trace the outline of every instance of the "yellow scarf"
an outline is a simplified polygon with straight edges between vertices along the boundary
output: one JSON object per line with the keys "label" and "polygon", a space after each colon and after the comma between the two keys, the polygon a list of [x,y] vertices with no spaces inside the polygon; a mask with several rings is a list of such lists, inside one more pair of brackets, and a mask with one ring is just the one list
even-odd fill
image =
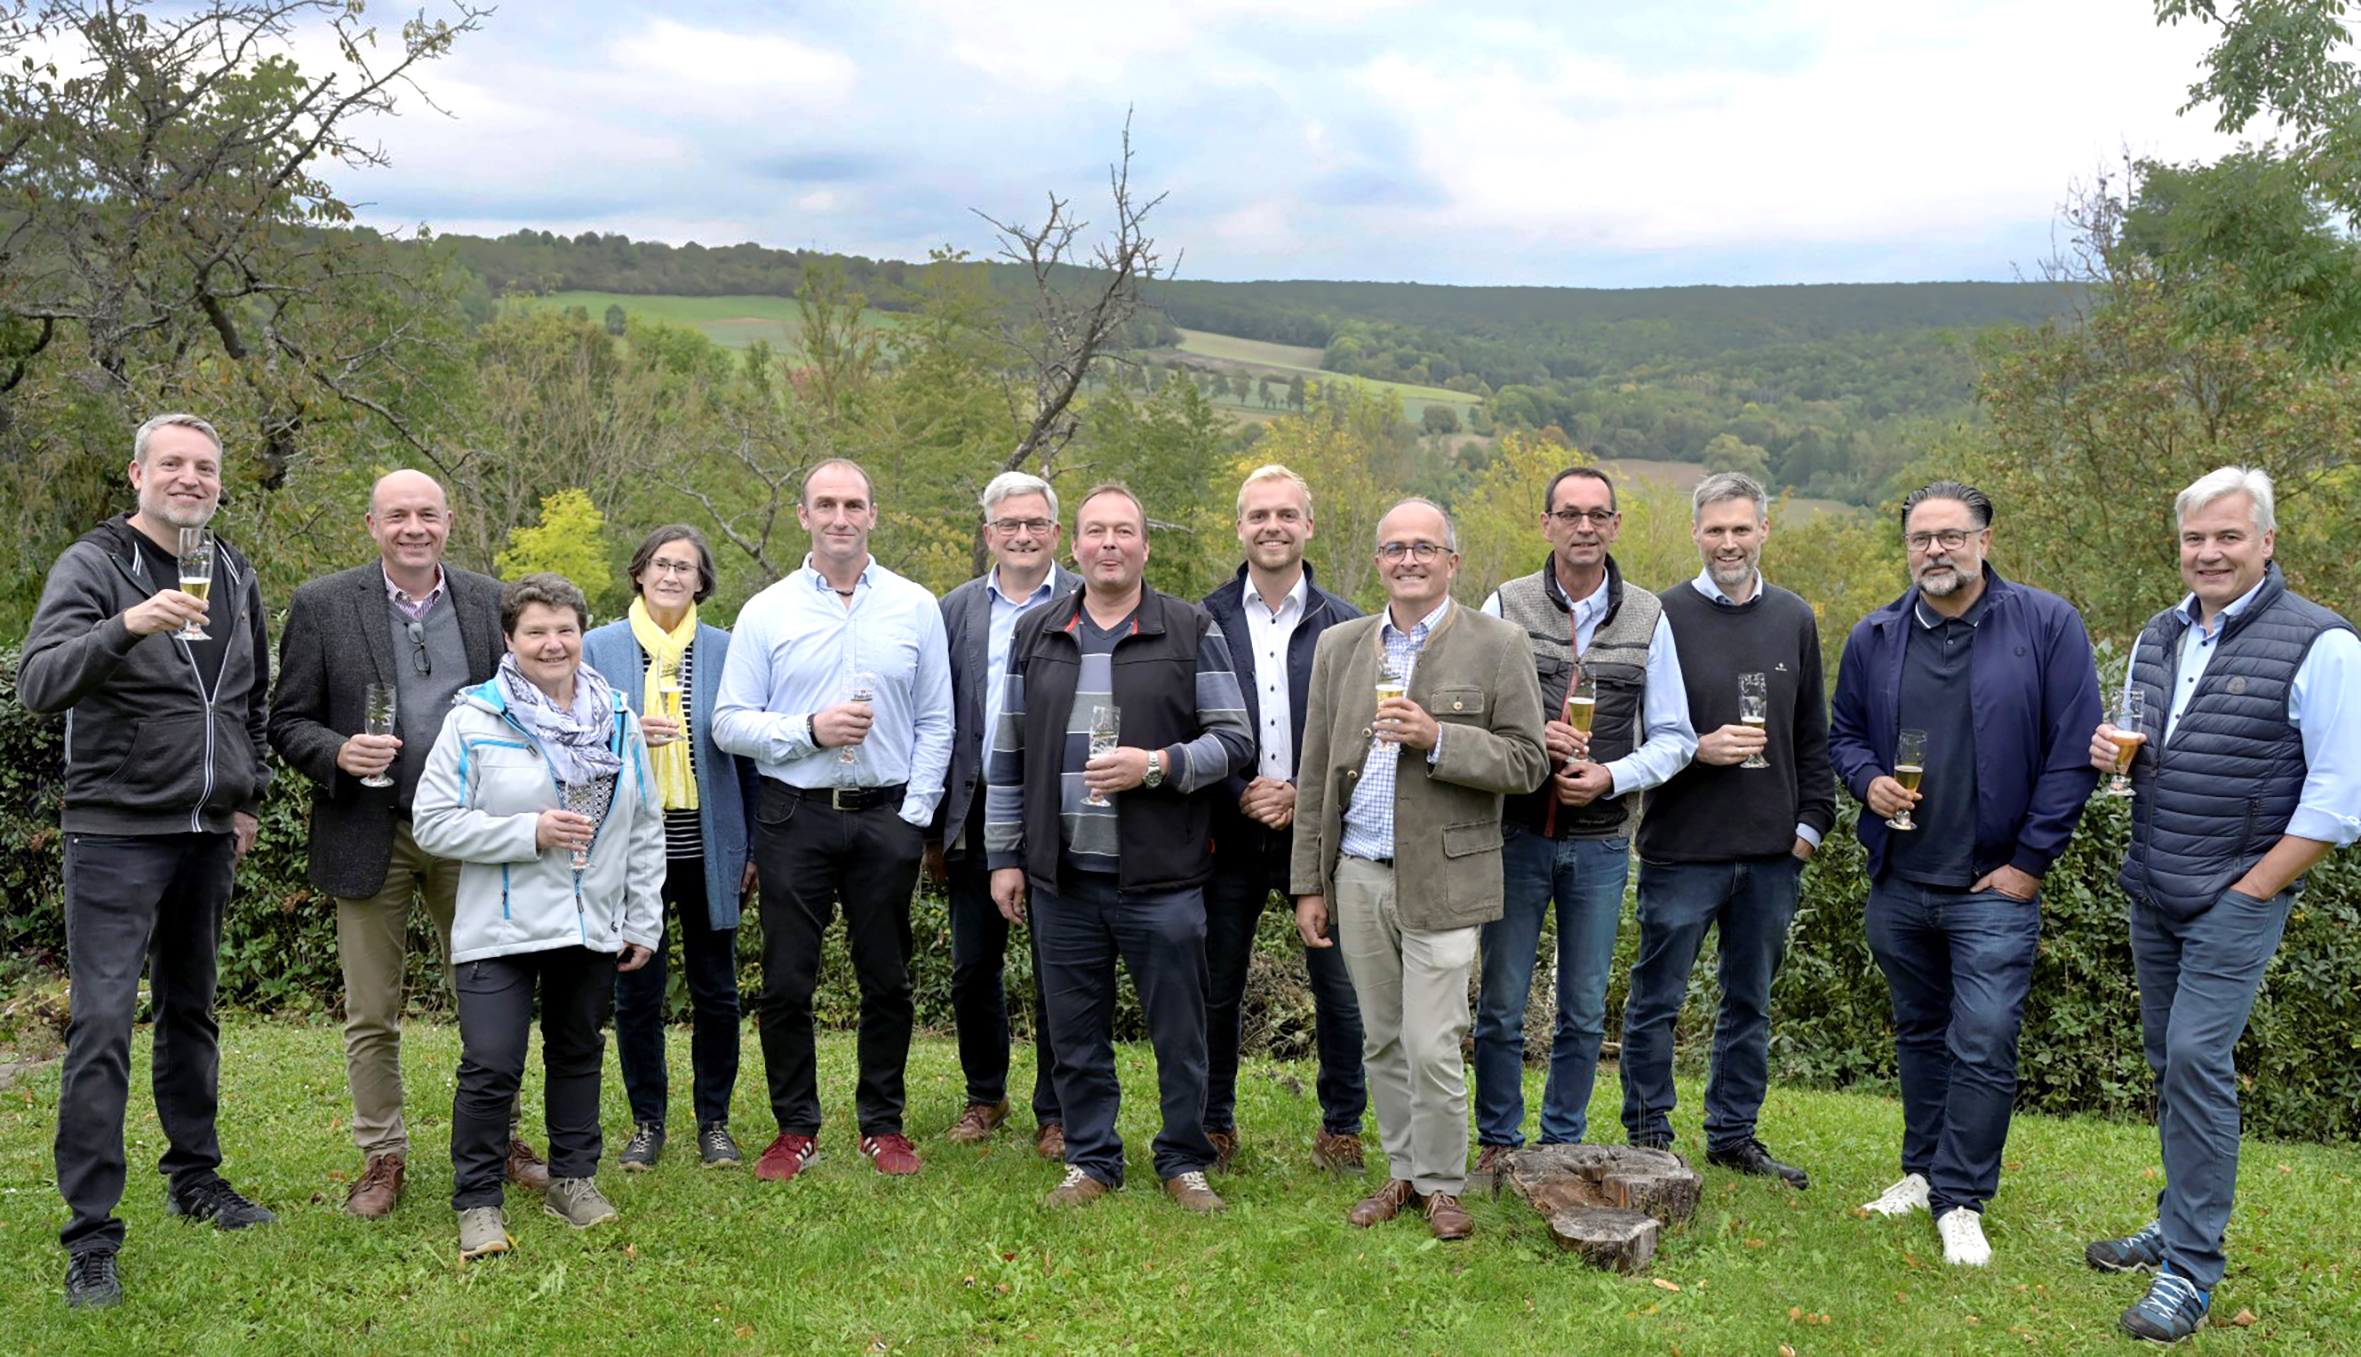
{"label": "yellow scarf", "polygon": [[[666,702],[659,686],[666,677],[677,683],[697,626],[697,608],[692,602],[678,625],[668,632],[654,621],[641,597],[634,597],[629,609],[629,621],[635,639],[649,658],[643,677],[642,711],[679,720],[683,709],[679,701]],[[648,750],[664,809],[696,809],[699,805],[696,785],[691,773],[690,732],[684,728],[679,738]]]}

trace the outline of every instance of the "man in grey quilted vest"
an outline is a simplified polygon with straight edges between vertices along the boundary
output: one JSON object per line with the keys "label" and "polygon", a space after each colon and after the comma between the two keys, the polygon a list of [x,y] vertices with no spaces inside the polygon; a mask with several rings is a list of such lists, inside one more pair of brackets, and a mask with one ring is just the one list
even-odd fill
{"label": "man in grey quilted vest", "polygon": [[[1495,1172],[1508,1151],[1523,1144],[1523,1022],[1543,921],[1557,902],[1557,1018],[1539,1122],[1540,1144],[1582,1141],[1604,1032],[1606,990],[1629,870],[1630,848],[1643,790],[1661,785],[1687,764],[1697,747],[1673,633],[1657,595],[1627,586],[1610,552],[1621,523],[1612,480],[1592,466],[1558,472],[1547,492],[1539,522],[1551,550],[1538,572],[1504,582],[1482,607],[1525,630],[1539,680],[1552,777],[1528,795],[1507,797],[1503,813],[1504,914],[1482,931],[1480,992],[1474,1030],[1479,1172]],[[1567,699],[1578,670],[1596,686],[1595,718],[1586,733],[1567,722]]]}
{"label": "man in grey quilted vest", "polygon": [[[2361,643],[2347,619],[2288,590],[2276,564],[2273,483],[2261,470],[2232,466],[2214,470],[2185,488],[2174,501],[2185,599],[2150,619],[2135,645],[2129,683],[2143,698],[2133,759],[2130,844],[2122,874],[2140,996],[2145,1053],[2158,1082],[2157,1120],[2166,1180],[2154,1220],[2130,1236],[2092,1243],[2085,1257],[2103,1271],[2155,1272],[2149,1293],[2120,1319],[2132,1336],[2171,1343],[2203,1328],[2212,1290],[2221,1278],[2239,1151],[2238,1087],[2232,1054],[2309,867],[2361,835]],[[2103,770],[2116,766],[2118,729],[2106,722],[2093,735],[2090,761]]]}

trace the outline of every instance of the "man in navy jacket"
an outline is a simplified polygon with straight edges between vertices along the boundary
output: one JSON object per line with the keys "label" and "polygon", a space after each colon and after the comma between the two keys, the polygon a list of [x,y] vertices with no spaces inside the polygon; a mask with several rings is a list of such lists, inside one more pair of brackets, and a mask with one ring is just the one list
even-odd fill
{"label": "man in navy jacket", "polygon": [[[1242,1005],[1258,922],[1272,891],[1287,892],[1298,762],[1311,665],[1317,638],[1328,626],[1363,615],[1356,606],[1317,587],[1303,551],[1315,533],[1310,491],[1303,478],[1281,465],[1265,465],[1249,473],[1238,494],[1236,531],[1247,556],[1235,579],[1210,593],[1202,603],[1225,633],[1255,735],[1256,761],[1231,775],[1215,818],[1214,874],[1206,889],[1209,1081],[1204,1124],[1224,1170],[1238,1147],[1234,1088],[1242,1035]],[[1314,1004],[1322,1126],[1311,1148],[1315,1166],[1333,1171],[1361,1173],[1364,1160],[1359,1134],[1366,1106],[1361,1023],[1352,985],[1338,950],[1305,951]]]}
{"label": "man in navy jacket", "polygon": [[[2038,941],[2040,879],[2066,846],[2096,779],[2087,751],[2101,709],[2089,637],[2074,607],[2053,594],[2005,580],[1983,562],[1991,541],[1991,502],[1971,486],[1942,480],[1910,494],[1903,504],[1903,528],[1912,585],[1899,600],[1860,621],[1846,642],[1833,705],[1829,753],[1839,778],[1866,809],[1858,824],[1872,883],[1864,917],[1868,940],[1891,990],[1905,1122],[1901,1179],[1865,1209],[1882,1215],[1932,1210],[1950,1263],[1979,1266],[1990,1261],[1980,1213],[1995,1190],[2015,1093],[2017,1039]],[[1907,792],[1894,775],[1898,735],[1903,728],[1925,732],[1924,781]],[[1889,829],[1887,818],[1907,809],[1915,829]]]}

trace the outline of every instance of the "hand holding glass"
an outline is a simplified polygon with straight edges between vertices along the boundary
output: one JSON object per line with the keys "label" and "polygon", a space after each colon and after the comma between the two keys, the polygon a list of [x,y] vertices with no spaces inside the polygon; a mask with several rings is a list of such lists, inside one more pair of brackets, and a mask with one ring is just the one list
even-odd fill
{"label": "hand holding glass", "polygon": [[[208,600],[214,564],[214,546],[208,530],[202,527],[178,529],[178,574],[180,591],[202,600]],[[191,619],[178,634],[184,640],[210,639],[201,621]]]}
{"label": "hand holding glass", "polygon": [[2128,773],[2146,737],[2143,727],[2144,709],[2144,691],[2135,687],[2123,692],[2120,705],[2111,723],[2116,730],[2112,738],[2118,749],[2114,774],[2106,790],[2106,795],[2129,798],[2135,794],[2128,780]]}
{"label": "hand holding glass", "polygon": [[[1119,747],[1119,708],[1111,703],[1093,706],[1088,735],[1088,755],[1091,760],[1113,752]],[[1112,804],[1102,793],[1092,790],[1082,800],[1082,804],[1095,807],[1104,807]]]}
{"label": "hand holding glass", "polygon": [[[1928,737],[1924,730],[1905,728],[1898,733],[1894,778],[1906,792],[1917,793],[1923,777]],[[1909,805],[1905,805],[1897,815],[1884,821],[1891,830],[1908,831],[1917,828],[1911,818]]]}
{"label": "hand holding glass", "polygon": [[[1767,729],[1767,675],[1760,671],[1739,674],[1740,710],[1740,723],[1759,730]],[[1758,749],[1740,763],[1740,767],[1754,769],[1771,767]]]}
{"label": "hand holding glass", "polygon": [[[1407,677],[1398,670],[1389,658],[1381,662],[1374,684],[1375,702],[1379,707],[1389,699],[1406,697]],[[1390,742],[1376,732],[1377,716],[1373,710],[1370,752],[1377,753],[1388,747]]]}
{"label": "hand holding glass", "polygon": [[[600,803],[603,789],[597,781],[583,782],[567,782],[561,784],[561,799],[564,809],[584,817],[595,825],[603,809]],[[571,863],[578,870],[589,865],[590,851],[588,842],[571,850]]]}
{"label": "hand holding glass", "polygon": [[[391,736],[397,733],[397,685],[389,683],[370,683],[365,690],[365,733],[372,736]],[[395,780],[388,770],[360,779],[360,785],[375,788],[394,787]]]}

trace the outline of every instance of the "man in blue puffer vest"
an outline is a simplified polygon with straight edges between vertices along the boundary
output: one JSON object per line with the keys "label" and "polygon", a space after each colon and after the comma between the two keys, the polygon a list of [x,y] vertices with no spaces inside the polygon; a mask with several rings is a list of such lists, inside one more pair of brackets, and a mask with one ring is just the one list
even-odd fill
{"label": "man in blue puffer vest", "polygon": [[[2233,1051],[2308,868],[2361,832],[2361,641],[2348,620],[2289,591],[2276,564],[2273,483],[2261,470],[2233,466],[2216,469],[2181,491],[2175,502],[2182,576],[2191,593],[2149,621],[2136,643],[2129,682],[2144,698],[2132,768],[2132,829],[2123,872],[2147,1058],[2159,1082],[2157,1119],[2166,1179],[2154,1220],[2131,1236],[2090,1244],[2085,1258],[2104,1271],[2155,1271],[2149,1294],[2121,1316],[2122,1328],[2135,1337],[2172,1343],[2203,1327],[2212,1289],[2221,1278],[2239,1149],[2239,1113]],[[2117,727],[2101,723],[2090,745],[2093,765],[2110,769],[2118,758]]]}

